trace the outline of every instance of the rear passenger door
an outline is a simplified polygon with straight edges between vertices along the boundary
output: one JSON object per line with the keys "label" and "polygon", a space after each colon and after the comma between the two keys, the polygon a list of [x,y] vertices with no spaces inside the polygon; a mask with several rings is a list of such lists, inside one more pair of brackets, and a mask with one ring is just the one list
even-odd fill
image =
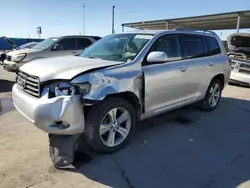
{"label": "rear passenger door", "polygon": [[77,48],[76,46],[77,50],[77,53],[79,53],[84,50],[84,49],[88,47],[93,43],[90,39],[86,38],[77,38],[76,40],[76,44]]}
{"label": "rear passenger door", "polygon": [[207,64],[209,64],[210,59],[207,55],[207,47],[206,42],[204,36],[200,35],[188,34],[184,34],[180,36],[181,40],[183,56],[184,61],[187,63],[187,68],[185,76],[184,74],[184,78],[183,82],[186,82],[186,102],[187,104],[193,102],[202,97],[207,88],[209,80],[211,73],[211,67]]}

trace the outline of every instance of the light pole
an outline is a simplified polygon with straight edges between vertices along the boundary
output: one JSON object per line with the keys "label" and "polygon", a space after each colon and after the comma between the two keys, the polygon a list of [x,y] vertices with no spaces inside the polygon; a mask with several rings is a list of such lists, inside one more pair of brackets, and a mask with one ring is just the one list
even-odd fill
{"label": "light pole", "polygon": [[114,12],[115,6],[113,6],[112,9],[112,34],[115,33],[114,24]]}
{"label": "light pole", "polygon": [[87,6],[83,5],[82,4],[83,14],[83,21],[82,25],[83,23],[82,28],[83,26],[82,30],[83,28],[82,35],[86,34],[85,33],[85,7]]}

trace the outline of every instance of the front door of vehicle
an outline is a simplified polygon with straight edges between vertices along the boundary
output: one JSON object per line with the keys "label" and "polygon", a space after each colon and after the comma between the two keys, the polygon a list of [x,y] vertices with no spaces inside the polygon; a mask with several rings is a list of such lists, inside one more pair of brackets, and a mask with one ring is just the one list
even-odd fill
{"label": "front door of vehicle", "polygon": [[184,79],[185,71],[187,67],[186,61],[182,61],[181,45],[180,44],[179,37],[175,35],[166,35],[159,38],[152,46],[148,54],[153,51],[162,51],[166,53],[168,57],[167,61],[163,63],[149,63],[144,60],[142,67],[144,73],[145,81],[145,107],[146,113],[159,113],[162,111],[176,107],[185,104],[185,95],[186,83]]}
{"label": "front door of vehicle", "polygon": [[208,64],[210,59],[207,55],[207,47],[206,42],[204,37],[200,35],[189,35],[185,34],[180,36],[181,38],[182,48],[183,58],[184,60],[187,64],[187,69],[185,74],[184,79],[186,83],[186,103],[190,103],[198,99],[199,99],[199,97],[203,96],[206,91],[209,84],[211,74],[210,67]]}
{"label": "front door of vehicle", "polygon": [[64,56],[67,55],[74,55],[78,53],[79,52],[77,48],[76,39],[74,38],[65,38],[57,42],[51,50],[49,54],[50,57]]}

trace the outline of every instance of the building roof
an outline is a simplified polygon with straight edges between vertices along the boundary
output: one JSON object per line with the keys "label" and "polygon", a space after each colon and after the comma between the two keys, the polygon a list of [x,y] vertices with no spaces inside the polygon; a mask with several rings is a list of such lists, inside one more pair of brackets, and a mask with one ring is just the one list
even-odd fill
{"label": "building roof", "polygon": [[188,17],[169,19],[158,20],[152,21],[146,21],[130,23],[123,23],[122,26],[126,27],[130,27],[140,29],[147,29],[151,30],[152,29],[156,30],[169,29],[173,29],[178,27],[182,27],[195,28],[207,30],[215,30],[232,29],[236,29],[237,25],[238,16],[240,16],[240,25],[239,27],[242,29],[250,28],[250,10],[246,10],[248,11],[242,11],[232,12],[217,14],[206,15],[200,16]]}

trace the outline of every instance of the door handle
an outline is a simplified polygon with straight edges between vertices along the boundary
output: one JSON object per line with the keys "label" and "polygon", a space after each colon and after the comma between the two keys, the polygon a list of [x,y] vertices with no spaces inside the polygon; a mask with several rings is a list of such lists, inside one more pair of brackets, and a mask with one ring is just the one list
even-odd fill
{"label": "door handle", "polygon": [[184,66],[179,69],[179,70],[183,72],[185,72],[188,68],[185,66]]}
{"label": "door handle", "polygon": [[209,66],[213,66],[215,64],[213,62],[209,61],[208,64]]}

